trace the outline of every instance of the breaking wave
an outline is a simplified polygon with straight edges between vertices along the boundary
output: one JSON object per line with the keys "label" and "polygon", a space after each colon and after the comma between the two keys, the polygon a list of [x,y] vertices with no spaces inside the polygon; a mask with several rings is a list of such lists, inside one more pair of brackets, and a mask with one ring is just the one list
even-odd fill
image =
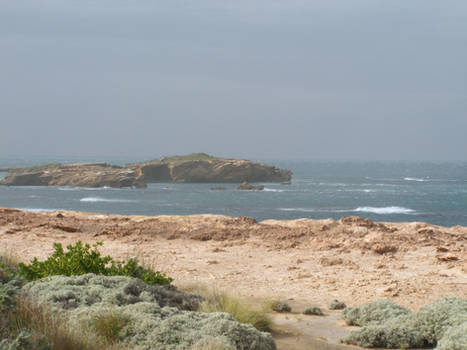
{"label": "breaking wave", "polygon": [[427,181],[426,179],[418,178],[409,177],[405,177],[404,180],[407,181],[412,181],[423,182]]}
{"label": "breaking wave", "polygon": [[315,212],[318,210],[311,208],[279,208],[276,210],[285,211],[289,211],[306,212]]}
{"label": "breaking wave", "polygon": [[54,209],[38,208],[15,208],[17,209],[32,212],[51,212],[59,210],[60,209]]}
{"label": "breaking wave", "polygon": [[111,187],[105,186],[103,187],[98,187],[94,188],[90,187],[58,187],[58,190],[63,191],[79,191],[86,190],[90,191],[103,190],[112,189]]}
{"label": "breaking wave", "polygon": [[117,199],[113,199],[97,197],[85,197],[80,199],[80,202],[123,202],[121,203],[130,202],[137,202],[133,200]]}
{"label": "breaking wave", "polygon": [[264,190],[262,191],[269,192],[284,192],[284,190],[278,189],[264,188]]}
{"label": "breaking wave", "polygon": [[415,210],[408,208],[395,206],[392,206],[388,207],[359,207],[352,211],[357,212],[362,212],[385,215],[386,214],[411,214],[415,213]]}
{"label": "breaking wave", "polygon": [[305,212],[338,213],[345,213],[360,212],[378,214],[382,215],[387,214],[411,214],[415,213],[415,210],[407,208],[395,206],[391,206],[389,207],[359,207],[355,209],[342,209],[310,208],[278,208],[277,210],[283,211],[298,212]]}

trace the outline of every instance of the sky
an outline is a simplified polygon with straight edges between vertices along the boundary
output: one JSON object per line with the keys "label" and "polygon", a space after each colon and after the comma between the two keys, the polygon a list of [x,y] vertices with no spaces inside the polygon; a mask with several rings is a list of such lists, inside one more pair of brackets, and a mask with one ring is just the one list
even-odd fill
{"label": "sky", "polygon": [[165,1],[133,0],[44,0],[38,1],[0,0],[0,156],[102,156],[149,157],[199,152],[231,157],[291,159],[418,160],[467,160],[467,1],[411,0],[280,0],[169,0]]}

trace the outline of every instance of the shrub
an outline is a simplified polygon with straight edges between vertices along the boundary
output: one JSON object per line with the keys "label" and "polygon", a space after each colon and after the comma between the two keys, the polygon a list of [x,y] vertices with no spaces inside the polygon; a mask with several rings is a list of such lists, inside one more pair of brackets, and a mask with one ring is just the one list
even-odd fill
{"label": "shrub", "polygon": [[440,340],[436,348],[438,350],[462,350],[467,349],[467,321],[457,326],[452,327],[447,330],[444,335]]}
{"label": "shrub", "polygon": [[10,337],[2,340],[0,343],[0,350],[36,350],[49,350],[50,346],[47,342],[44,337],[31,332],[27,330],[23,329],[14,335],[10,335]]}
{"label": "shrub", "polygon": [[303,313],[303,314],[308,315],[324,316],[324,314],[320,307],[313,306],[313,307],[306,308]]}
{"label": "shrub", "polygon": [[[416,313],[406,313],[402,310],[394,307],[387,302],[373,303],[357,308],[348,308],[343,311],[347,314],[346,322],[360,322],[365,326],[359,330],[351,332],[349,336],[343,339],[343,342],[368,347],[403,348],[413,347],[417,348],[432,347],[438,344],[436,350],[452,350],[465,349],[464,345],[467,341],[467,336],[463,335],[467,329],[467,300],[453,297],[440,299],[431,304],[425,306]],[[380,312],[376,310],[378,305],[382,308]],[[355,318],[349,317],[353,315]]]}
{"label": "shrub", "polygon": [[203,339],[194,345],[190,350],[236,350],[236,347],[223,339],[215,338],[210,338],[208,337]]}
{"label": "shrub", "polygon": [[330,303],[329,308],[331,310],[339,310],[347,308],[345,303],[340,301],[336,299],[335,299]]}
{"label": "shrub", "polygon": [[[270,334],[261,332],[250,325],[240,323],[227,313],[221,312],[206,313],[180,310],[176,307],[161,307],[158,302],[159,297],[151,292],[152,288],[163,288],[169,291],[174,286],[151,286],[132,283],[137,279],[121,276],[106,276],[89,274],[80,276],[53,276],[29,283],[22,288],[38,303],[50,303],[53,310],[66,316],[70,324],[79,329],[84,325],[92,324],[96,318],[113,310],[129,322],[122,327],[110,327],[119,329],[118,336],[122,343],[131,349],[146,350],[154,349],[156,343],[159,350],[190,349],[206,345],[215,338],[219,344],[226,345],[220,349],[253,350],[277,350],[274,341]],[[67,309],[62,301],[68,298],[74,299],[75,307]],[[175,301],[183,293],[179,291],[177,296],[171,299],[165,296],[162,300],[172,300],[173,305],[181,305],[185,303]],[[92,295],[95,301],[89,304],[87,300]]]}
{"label": "shrub", "polygon": [[280,301],[273,306],[273,310],[277,312],[291,312],[292,309],[291,308],[288,304],[288,303],[284,301]]}
{"label": "shrub", "polygon": [[396,317],[410,314],[411,311],[398,305],[390,300],[385,299],[383,300],[379,300],[360,307],[348,307],[344,309],[343,314],[344,319],[348,325],[364,326],[372,322],[380,322]]}
{"label": "shrub", "polygon": [[76,326],[70,327],[65,316],[59,314],[45,305],[40,306],[26,297],[18,295],[17,299],[16,308],[9,313],[12,327],[12,333],[19,331],[18,340],[29,345],[17,348],[19,349],[43,349],[66,350],[97,350],[105,348],[106,343],[85,329]]}
{"label": "shrub", "polygon": [[172,278],[166,276],[160,272],[149,269],[138,265],[137,259],[130,259],[126,262],[115,261],[109,256],[102,256],[97,248],[103,244],[102,242],[95,243],[92,247],[88,244],[83,244],[80,240],[74,245],[68,245],[66,253],[60,243],[54,243],[54,252],[46,261],[40,261],[36,258],[28,265],[21,263],[19,265],[19,274],[30,281],[36,280],[47,276],[60,275],[70,276],[79,275],[90,273],[112,276],[121,275],[139,278],[148,284],[171,284]]}
{"label": "shrub", "polygon": [[12,257],[8,255],[1,255],[0,258],[0,283],[6,283],[14,279],[18,279],[18,262]]}

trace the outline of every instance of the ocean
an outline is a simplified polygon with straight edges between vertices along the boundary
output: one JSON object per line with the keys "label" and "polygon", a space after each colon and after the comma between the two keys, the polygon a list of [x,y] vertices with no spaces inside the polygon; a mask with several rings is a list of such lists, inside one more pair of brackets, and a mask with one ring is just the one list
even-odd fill
{"label": "ocean", "polygon": [[[145,189],[133,189],[49,187],[10,187],[0,186],[0,206],[34,211],[75,210],[102,213],[148,215],[183,215],[208,213],[235,216],[246,216],[261,220],[269,219],[328,218],[338,219],[344,216],[356,215],[378,221],[423,221],[443,226],[467,225],[467,162],[351,161],[302,161],[253,159],[294,171],[292,184],[264,183],[265,191],[236,191],[237,184],[205,184],[161,183],[151,184]],[[143,160],[132,158],[55,158],[38,157],[21,159],[11,158],[0,158],[0,168],[23,165],[34,165],[50,162],[76,162],[105,161],[115,164],[122,164]],[[223,186],[226,190],[212,190],[217,186]],[[0,178],[6,174],[0,172]]]}

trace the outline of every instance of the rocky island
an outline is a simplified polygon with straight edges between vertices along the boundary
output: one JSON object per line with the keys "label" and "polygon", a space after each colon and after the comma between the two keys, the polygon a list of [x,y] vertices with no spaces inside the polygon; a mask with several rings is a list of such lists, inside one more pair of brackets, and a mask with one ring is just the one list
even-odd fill
{"label": "rocky island", "polygon": [[249,160],[231,159],[215,157],[202,153],[182,156],[168,157],[150,161],[119,166],[103,163],[57,164],[48,164],[26,168],[11,168],[4,179],[0,180],[0,185],[15,186],[61,186],[84,187],[133,187],[144,188],[149,183],[161,182],[210,183],[272,182],[279,182],[290,181],[292,174],[290,170],[281,169],[261,163],[256,163]]}

